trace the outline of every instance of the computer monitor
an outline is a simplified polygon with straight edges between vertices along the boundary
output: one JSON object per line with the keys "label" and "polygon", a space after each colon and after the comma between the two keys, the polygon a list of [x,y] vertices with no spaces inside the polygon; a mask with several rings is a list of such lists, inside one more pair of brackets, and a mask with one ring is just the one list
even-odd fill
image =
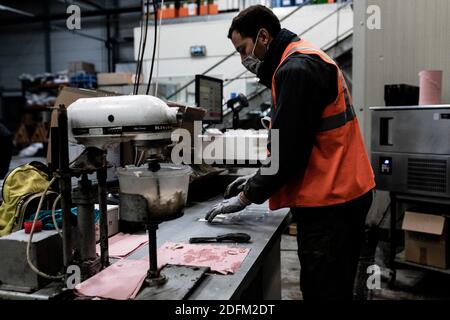
{"label": "computer monitor", "polygon": [[203,122],[208,123],[221,123],[223,116],[223,81],[220,79],[210,77],[202,75],[196,75],[195,82],[195,101],[197,106],[206,110],[205,118],[203,118]]}

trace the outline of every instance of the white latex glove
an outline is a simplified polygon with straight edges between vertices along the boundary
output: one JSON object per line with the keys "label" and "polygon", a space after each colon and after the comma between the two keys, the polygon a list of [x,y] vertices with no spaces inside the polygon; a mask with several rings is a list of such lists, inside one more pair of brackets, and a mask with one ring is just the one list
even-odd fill
{"label": "white latex glove", "polygon": [[231,213],[238,212],[246,208],[250,203],[245,197],[242,192],[240,194],[232,198],[223,200],[222,202],[216,205],[206,214],[205,218],[210,224],[218,214],[227,214]]}
{"label": "white latex glove", "polygon": [[245,185],[250,178],[254,176],[254,174],[250,174],[252,175],[243,176],[238,178],[228,185],[224,193],[224,198],[227,199],[235,196],[242,192]]}

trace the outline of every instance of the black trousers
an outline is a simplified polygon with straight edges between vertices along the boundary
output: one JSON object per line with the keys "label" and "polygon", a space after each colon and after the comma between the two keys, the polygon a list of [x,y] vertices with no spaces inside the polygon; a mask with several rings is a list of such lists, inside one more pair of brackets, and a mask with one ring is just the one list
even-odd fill
{"label": "black trousers", "polygon": [[311,208],[292,208],[291,211],[294,219],[297,223],[297,232],[298,252],[301,266],[300,279],[300,285],[304,300],[351,300],[353,295],[353,289],[361,246],[364,238],[365,220],[373,199],[372,190],[370,192],[356,199],[346,203],[332,206]]}

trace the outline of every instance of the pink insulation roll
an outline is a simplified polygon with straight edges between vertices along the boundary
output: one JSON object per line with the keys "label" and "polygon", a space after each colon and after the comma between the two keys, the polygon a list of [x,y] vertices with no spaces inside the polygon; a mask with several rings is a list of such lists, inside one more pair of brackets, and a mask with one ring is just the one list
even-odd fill
{"label": "pink insulation roll", "polygon": [[420,92],[419,105],[434,105],[442,103],[442,84],[443,72],[440,70],[424,70],[419,72],[420,82]]}

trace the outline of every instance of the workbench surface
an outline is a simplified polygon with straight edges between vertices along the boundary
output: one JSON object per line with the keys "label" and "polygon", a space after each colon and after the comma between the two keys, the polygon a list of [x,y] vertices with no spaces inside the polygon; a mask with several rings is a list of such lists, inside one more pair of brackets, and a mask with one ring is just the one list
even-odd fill
{"label": "workbench surface", "polygon": [[[249,247],[251,250],[240,267],[235,274],[222,275],[218,274],[210,274],[202,280],[189,297],[189,299],[222,300],[239,299],[243,293],[255,279],[256,275],[274,278],[263,281],[269,285],[272,280],[276,288],[279,284],[279,249],[281,235],[287,223],[288,208],[275,211],[269,211],[267,203],[260,205],[253,204],[240,213],[227,215],[221,224],[210,224],[206,222],[199,221],[213,205],[221,201],[223,197],[216,197],[210,200],[192,204],[186,208],[183,216],[178,219],[160,224],[157,233],[158,248],[168,241],[188,243],[190,237],[201,236],[215,236],[226,233],[243,232],[251,235],[251,242],[244,244],[223,244],[229,246]],[[144,245],[126,259],[140,259],[148,255],[148,246]],[[260,273],[262,269],[266,275]]]}

